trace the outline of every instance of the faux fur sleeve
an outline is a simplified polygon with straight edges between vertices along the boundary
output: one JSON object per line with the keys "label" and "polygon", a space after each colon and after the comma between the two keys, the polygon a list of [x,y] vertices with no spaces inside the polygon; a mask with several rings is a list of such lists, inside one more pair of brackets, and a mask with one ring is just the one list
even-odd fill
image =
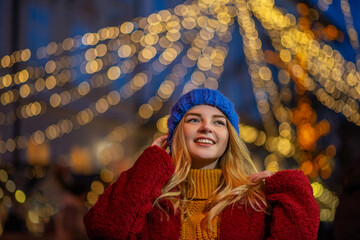
{"label": "faux fur sleeve", "polygon": [[300,170],[283,170],[266,179],[265,190],[266,197],[272,209],[270,221],[269,232],[270,236],[267,239],[316,239],[319,225],[319,207],[313,196],[312,188],[308,179]]}
{"label": "faux fur sleeve", "polygon": [[84,221],[88,235],[90,239],[136,239],[136,234],[140,233],[145,223],[145,216],[152,208],[152,203],[160,194],[163,186],[174,172],[174,168],[170,157],[168,153],[162,149],[156,146],[152,146],[145,150],[136,162],[132,168],[122,173],[117,181],[108,187],[105,191],[99,198],[97,203],[85,214]]}

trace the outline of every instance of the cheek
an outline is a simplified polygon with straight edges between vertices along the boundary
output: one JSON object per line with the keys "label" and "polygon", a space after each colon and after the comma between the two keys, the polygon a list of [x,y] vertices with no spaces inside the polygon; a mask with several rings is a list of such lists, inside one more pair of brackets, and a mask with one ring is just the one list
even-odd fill
{"label": "cheek", "polygon": [[194,130],[191,126],[187,126],[185,125],[183,129],[185,140],[187,141],[191,139],[193,139],[195,131]]}
{"label": "cheek", "polygon": [[221,137],[223,139],[221,139],[223,144],[222,145],[221,147],[223,151],[225,151],[227,147],[229,140],[229,135],[228,131],[227,131],[223,133]]}

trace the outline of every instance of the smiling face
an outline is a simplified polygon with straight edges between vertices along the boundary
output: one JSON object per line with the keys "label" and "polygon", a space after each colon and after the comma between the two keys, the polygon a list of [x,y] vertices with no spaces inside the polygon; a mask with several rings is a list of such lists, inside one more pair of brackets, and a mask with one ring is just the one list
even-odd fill
{"label": "smiling face", "polygon": [[199,169],[214,162],[221,157],[226,150],[229,138],[229,130],[228,132],[226,117],[220,110],[215,107],[207,105],[197,105],[189,110],[184,117],[184,125],[183,129],[185,138],[186,146],[192,159],[192,163],[191,168]]}

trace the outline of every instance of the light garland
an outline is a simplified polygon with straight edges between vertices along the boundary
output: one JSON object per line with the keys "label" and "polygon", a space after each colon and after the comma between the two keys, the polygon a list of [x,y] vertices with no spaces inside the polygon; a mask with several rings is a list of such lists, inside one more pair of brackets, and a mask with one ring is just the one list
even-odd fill
{"label": "light garland", "polygon": [[[226,43],[231,40],[230,28],[237,19],[244,44],[244,50],[258,108],[264,124],[265,132],[258,130],[252,126],[240,125],[242,138],[245,142],[264,147],[269,153],[264,162],[266,170],[276,171],[282,168],[283,158],[294,157],[303,171],[312,177],[313,169],[317,168],[324,180],[331,175],[331,155],[320,154],[311,162],[299,148],[290,119],[290,109],[283,105],[291,100],[289,81],[279,78],[282,85],[279,89],[275,83],[271,71],[266,62],[268,52],[262,52],[262,44],[252,16],[256,17],[269,34],[278,57],[278,67],[282,68],[278,75],[288,74],[296,81],[297,85],[315,94],[321,103],[337,112],[344,114],[348,120],[359,124],[358,102],[360,94],[359,74],[353,63],[345,61],[341,54],[335,51],[328,45],[319,43],[311,32],[300,24],[296,25],[296,20],[293,15],[281,13],[272,0],[200,1],[190,5],[179,5],[172,10],[164,10],[119,26],[100,29],[97,33],[91,33],[66,39],[61,43],[51,43],[37,50],[36,58],[46,61],[45,66],[23,68],[14,74],[1,74],[0,89],[4,89],[0,96],[0,102],[4,106],[21,99],[25,99],[41,93],[50,93],[46,100],[29,102],[16,108],[16,117],[21,118],[35,117],[44,113],[49,108],[62,108],[88,94],[94,89],[105,87],[117,81],[124,81],[121,87],[101,96],[70,118],[66,118],[23,136],[0,140],[0,154],[26,148],[29,140],[38,145],[49,142],[88,124],[124,99],[130,98],[155,79],[153,75],[159,74],[166,69],[172,67],[170,72],[159,85],[154,95],[137,108],[137,127],[145,123],[157,112],[161,110],[165,102],[172,98],[176,87],[183,86],[182,94],[202,86],[216,89],[223,69],[223,65],[229,51]],[[18,62],[30,60],[31,52],[23,50],[24,58],[21,51],[0,58],[1,68],[7,68]],[[318,201],[325,204],[322,210],[322,221],[332,220],[332,215],[336,207],[336,196],[330,198],[329,203],[317,194]],[[120,143],[131,135],[125,125],[121,125],[105,137],[110,141]],[[87,197],[89,206],[95,203],[97,196],[103,192],[104,184],[100,181],[94,181]],[[114,174],[107,166],[113,161],[105,158],[101,163],[103,167],[100,174],[101,180],[107,184],[114,180]],[[73,82],[78,75],[76,68],[80,69],[81,76],[92,76],[87,80],[80,81],[73,87],[63,91],[56,91],[66,84]],[[8,125],[14,122],[14,113],[0,113],[0,125]],[[135,67],[141,64],[149,64],[151,71],[139,71],[125,83],[125,75],[135,72]],[[158,130],[163,130],[166,116],[158,121]],[[40,214],[28,211],[28,220]],[[183,84],[184,78],[188,73],[191,79]],[[110,138],[118,133],[121,140]],[[330,209],[330,216],[325,212],[325,208]],[[181,58],[181,63],[173,64]],[[314,184],[314,193],[318,185]],[[11,204],[11,198],[5,201]],[[73,56],[62,56],[69,53]],[[63,156],[68,159],[70,155]]]}

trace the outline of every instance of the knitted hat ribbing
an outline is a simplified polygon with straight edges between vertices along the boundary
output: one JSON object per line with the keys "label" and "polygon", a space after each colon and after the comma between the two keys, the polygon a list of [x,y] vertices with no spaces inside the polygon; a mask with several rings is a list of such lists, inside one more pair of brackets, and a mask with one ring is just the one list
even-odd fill
{"label": "knitted hat ribbing", "polygon": [[173,135],[176,127],[182,118],[188,110],[197,105],[208,105],[216,107],[222,112],[223,112],[237,132],[239,133],[239,128],[238,126],[239,120],[233,104],[225,97],[219,91],[205,88],[201,89],[197,89],[193,90],[182,96],[172,108],[170,114],[167,124],[169,133],[167,142],[169,146],[172,142]]}

